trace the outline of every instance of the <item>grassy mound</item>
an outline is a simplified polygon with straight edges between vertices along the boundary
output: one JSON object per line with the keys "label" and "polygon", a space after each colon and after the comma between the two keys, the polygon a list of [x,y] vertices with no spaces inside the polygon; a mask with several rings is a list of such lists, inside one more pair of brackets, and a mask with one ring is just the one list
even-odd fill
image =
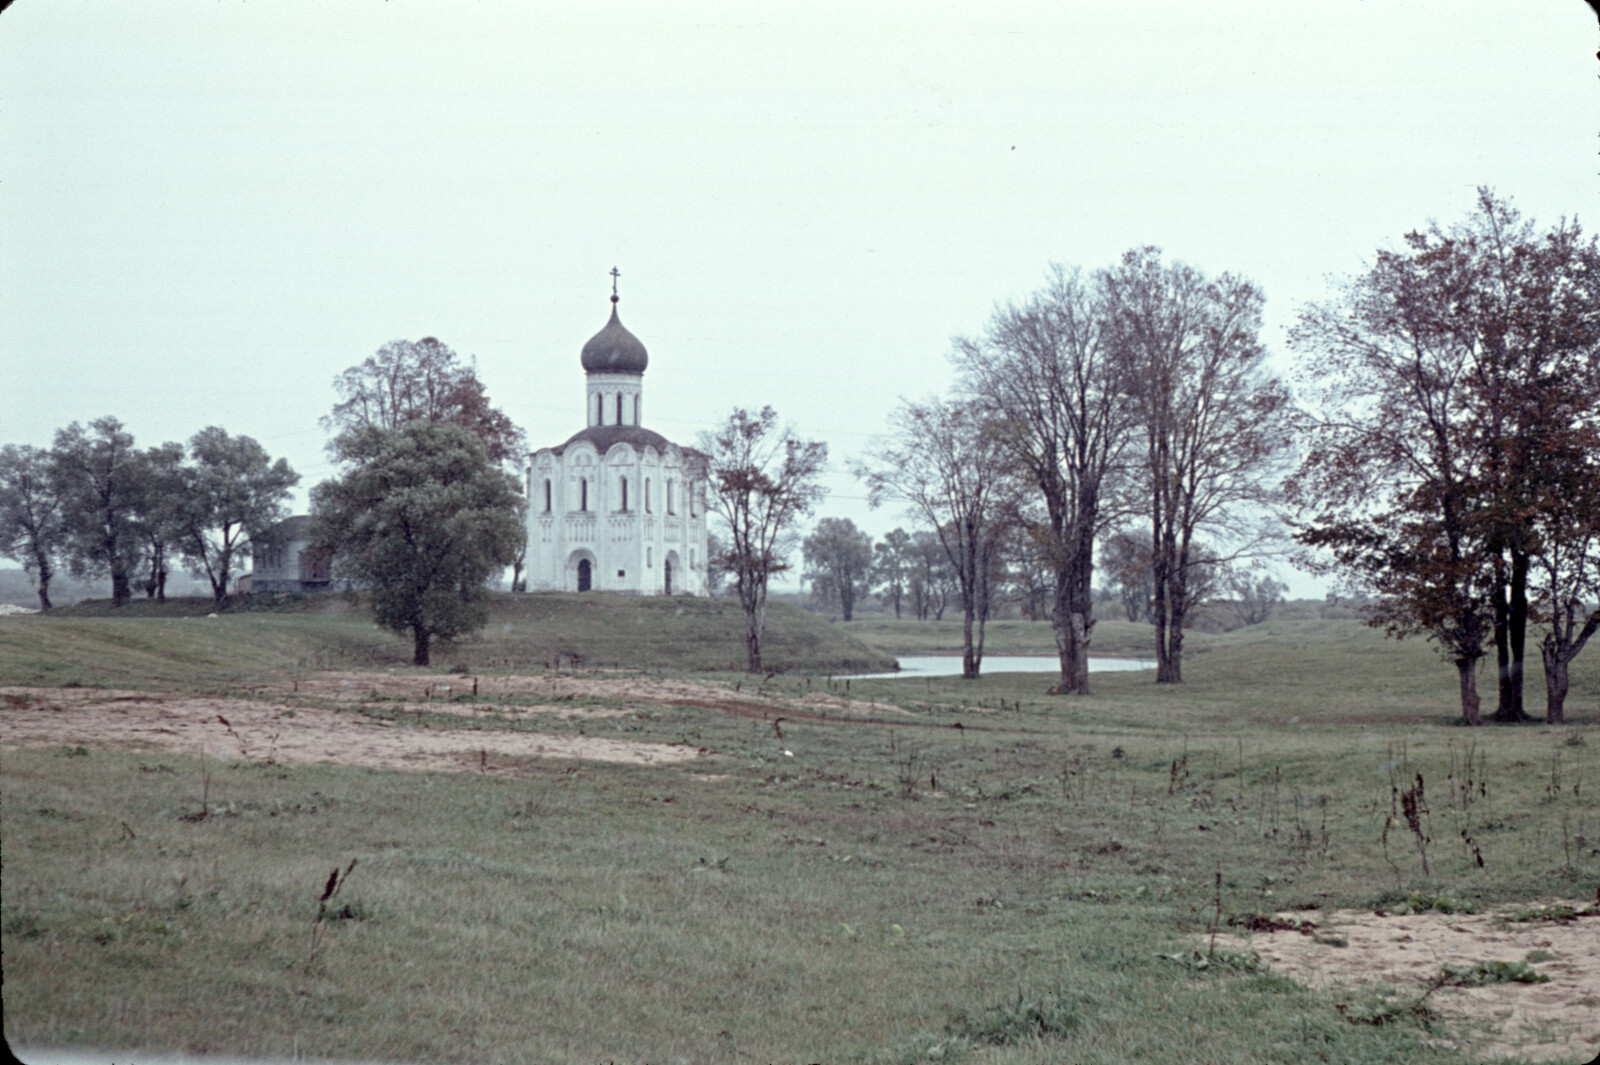
{"label": "grassy mound", "polygon": [[[411,641],[375,627],[366,609],[341,595],[251,597],[216,616],[210,599],[137,600],[115,611],[103,600],[42,614],[0,619],[0,684],[172,686],[193,683],[229,683],[287,671],[324,668],[389,668],[409,665]],[[736,601],[717,599],[548,594],[494,596],[489,624],[473,637],[438,644],[434,658],[439,669],[482,672],[572,666],[686,670],[742,670],[744,617]],[[776,603],[769,611],[763,655],[770,670],[828,673],[893,668],[893,659],[866,646],[835,624]]]}

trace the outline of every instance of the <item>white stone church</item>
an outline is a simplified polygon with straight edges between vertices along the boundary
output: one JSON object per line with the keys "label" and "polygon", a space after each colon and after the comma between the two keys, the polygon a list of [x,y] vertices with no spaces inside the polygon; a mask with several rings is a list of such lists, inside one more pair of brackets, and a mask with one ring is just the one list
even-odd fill
{"label": "white stone church", "polygon": [[648,362],[646,348],[619,321],[614,288],[610,321],[582,348],[581,363],[586,375],[586,427],[559,445],[533,451],[527,471],[527,586],[530,591],[599,591],[649,595],[706,593],[707,527],[703,500],[704,474],[703,455],[642,427],[642,378]]}

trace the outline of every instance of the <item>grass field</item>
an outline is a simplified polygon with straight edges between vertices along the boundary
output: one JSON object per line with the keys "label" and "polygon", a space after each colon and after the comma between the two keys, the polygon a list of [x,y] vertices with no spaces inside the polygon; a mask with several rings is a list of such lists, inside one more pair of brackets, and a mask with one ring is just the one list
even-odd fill
{"label": "grass field", "polygon": [[[1600,871],[1600,655],[1577,660],[1567,727],[1455,728],[1452,673],[1424,644],[1390,642],[1350,621],[1292,621],[1195,639],[1182,688],[1158,687],[1143,673],[1104,674],[1086,699],[1049,698],[1040,675],[993,673],[979,680],[827,681],[848,635],[887,651],[942,650],[943,635],[914,623],[797,621],[785,654],[814,668],[764,679],[721,673],[729,646],[700,601],[629,601],[591,608],[573,596],[498,603],[490,633],[437,658],[460,672],[410,670],[405,645],[347,609],[191,617],[0,619],[0,676],[7,717],[71,721],[75,709],[43,688],[94,698],[93,686],[219,698],[292,729],[316,715],[422,736],[467,731],[489,751],[499,736],[613,737],[699,752],[669,767],[488,755],[475,770],[415,772],[273,758],[259,748],[129,748],[81,740],[0,749],[5,1036],[15,1045],[377,1061],[924,1062],[1480,1062],[1496,1031],[1493,1017],[1373,1007],[1382,988],[1314,989],[1261,966],[1246,950],[1206,951],[1210,931],[1280,910],[1324,918],[1336,908],[1519,907],[1593,900]],[[1588,1061],[1600,1000],[1587,1000],[1515,1052],[1533,1060]],[[1426,781],[1427,876],[1417,841],[1396,817],[1398,793],[1420,774]],[[312,683],[328,669],[413,685],[408,696]],[[1050,632],[1019,621],[991,638],[1013,652]],[[566,695],[511,694],[509,674],[569,687]],[[346,884],[317,913],[330,870],[354,862]],[[701,685],[689,700],[649,686],[658,677]],[[1104,651],[1138,641],[1106,623]],[[1390,986],[1388,1002],[1409,1005],[1423,989]],[[484,694],[469,695],[462,670],[484,678]],[[1528,695],[1542,705],[1537,668]]]}
{"label": "grass field", "polygon": [[[219,617],[210,598],[171,599],[165,605],[138,599],[118,610],[102,599],[0,627],[0,682],[47,685],[136,683],[163,688],[197,683],[223,685],[302,670],[409,666],[412,641],[375,626],[362,606],[339,595],[254,597]],[[744,668],[743,616],[736,601],[726,599],[600,596],[555,594],[494,595],[486,628],[458,642],[436,641],[434,661],[441,671],[511,671],[568,667],[740,671]],[[865,645],[825,619],[776,602],[770,606],[763,658],[773,670],[845,673],[893,668],[892,657]]]}

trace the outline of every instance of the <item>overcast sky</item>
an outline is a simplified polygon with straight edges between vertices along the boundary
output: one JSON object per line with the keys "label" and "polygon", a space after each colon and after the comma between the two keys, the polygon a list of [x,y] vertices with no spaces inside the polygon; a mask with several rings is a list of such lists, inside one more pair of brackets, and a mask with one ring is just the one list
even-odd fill
{"label": "overcast sky", "polygon": [[308,2],[19,0],[0,15],[0,442],[48,446],[56,428],[114,413],[143,445],[188,438],[207,424],[254,437],[304,475],[295,506],[331,472],[318,419],[334,404],[333,377],[392,339],[434,335],[476,362],[491,397],[540,445],[560,442],[584,424],[580,347],[607,321],[611,267],[621,269],[622,320],[648,347],[644,423],[686,444],[737,406],[772,405],[803,434],[827,440],[834,456],[833,495],[820,513],[849,516],[878,536],[904,518],[870,511],[843,465],[871,443],[897,399],[946,389],[951,336],[981,331],[995,305],[1036,289],[1052,261],[1097,268],[1146,243],[1210,272],[1237,271],[1267,294],[1266,342],[1287,363],[1283,333],[1300,308],[1414,228],[1461,219],[1487,184],[1541,222],[1577,215],[1593,230],[1600,178],[1598,24],[1584,0],[1494,0],[1160,3],[808,3],[764,11],[749,3]]}

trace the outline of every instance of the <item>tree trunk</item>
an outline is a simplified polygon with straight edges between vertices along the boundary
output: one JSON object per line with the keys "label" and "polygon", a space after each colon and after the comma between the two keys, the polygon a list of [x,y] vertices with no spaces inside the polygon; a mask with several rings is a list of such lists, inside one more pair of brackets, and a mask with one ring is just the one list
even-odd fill
{"label": "tree trunk", "polygon": [[1467,658],[1458,658],[1455,663],[1458,670],[1462,716],[1468,726],[1480,726],[1484,723],[1480,709],[1480,704],[1475,682],[1475,659]]}
{"label": "tree trunk", "polygon": [[1546,635],[1541,648],[1546,680],[1546,723],[1552,725],[1564,724],[1564,702],[1569,689],[1568,660],[1562,655],[1554,633]]}
{"label": "tree trunk", "polygon": [[1513,549],[1512,555],[1511,596],[1508,622],[1510,647],[1510,675],[1512,691],[1511,712],[1515,721],[1530,721],[1524,705],[1524,669],[1528,612],[1527,583],[1530,561],[1527,553]]}
{"label": "tree trunk", "polygon": [[1186,618],[1186,612],[1184,606],[1180,600],[1172,610],[1166,633],[1166,650],[1164,659],[1158,663],[1157,683],[1182,683],[1182,648]]}
{"label": "tree trunk", "polygon": [[119,564],[112,568],[112,591],[113,607],[120,607],[125,605],[131,600],[131,584],[127,573]]}
{"label": "tree trunk", "polygon": [[1493,623],[1493,634],[1497,671],[1497,706],[1493,719],[1497,721],[1513,721],[1512,712],[1513,700],[1510,661],[1509,607],[1503,560],[1497,555],[1494,562],[1496,581],[1491,599]]}
{"label": "tree trunk", "polygon": [[1058,650],[1060,669],[1060,680],[1051,690],[1051,694],[1068,694],[1080,692],[1080,679],[1077,673],[1078,652],[1072,618],[1071,578],[1069,567],[1058,563],[1055,568],[1055,593],[1051,611],[1051,623]]}
{"label": "tree trunk", "polygon": [[413,623],[414,647],[413,666],[428,666],[430,662],[430,631],[420,623]]}
{"label": "tree trunk", "polygon": [[1165,574],[1165,567],[1158,562],[1155,568],[1152,610],[1156,646],[1157,668],[1156,683],[1174,683],[1180,681],[1181,677],[1170,657],[1168,638],[1170,623],[1170,605],[1168,601],[1168,584]]}
{"label": "tree trunk", "polygon": [[40,604],[41,611],[49,611],[52,607],[48,594],[48,588],[49,578],[46,576],[40,579],[37,588]]}
{"label": "tree trunk", "polygon": [[1504,577],[1504,563],[1496,559],[1495,569],[1500,578],[1492,598],[1498,685],[1498,704],[1492,720],[1502,723],[1516,723],[1530,720],[1524,709],[1524,666],[1528,605],[1526,587],[1529,561],[1525,553],[1512,551],[1512,562],[1509,577]]}
{"label": "tree trunk", "polygon": [[1574,639],[1573,632],[1575,625],[1574,612],[1570,607],[1565,618],[1557,611],[1552,619],[1552,630],[1545,635],[1541,648],[1546,677],[1547,694],[1546,723],[1554,725],[1564,724],[1564,702],[1569,686],[1568,665],[1600,627],[1600,609],[1593,611],[1585,618],[1583,626]]}
{"label": "tree trunk", "polygon": [[974,637],[974,624],[975,612],[973,598],[970,593],[963,596],[963,678],[970,680],[979,678],[981,663],[981,648],[975,648]]}
{"label": "tree trunk", "polygon": [[745,587],[742,582],[739,591],[742,606],[746,616],[747,673],[762,673],[761,644],[764,631],[764,589],[760,587]]}
{"label": "tree trunk", "polygon": [[747,654],[747,672],[760,674],[763,670],[760,651],[761,637],[753,616],[747,616],[747,630],[746,634]]}

